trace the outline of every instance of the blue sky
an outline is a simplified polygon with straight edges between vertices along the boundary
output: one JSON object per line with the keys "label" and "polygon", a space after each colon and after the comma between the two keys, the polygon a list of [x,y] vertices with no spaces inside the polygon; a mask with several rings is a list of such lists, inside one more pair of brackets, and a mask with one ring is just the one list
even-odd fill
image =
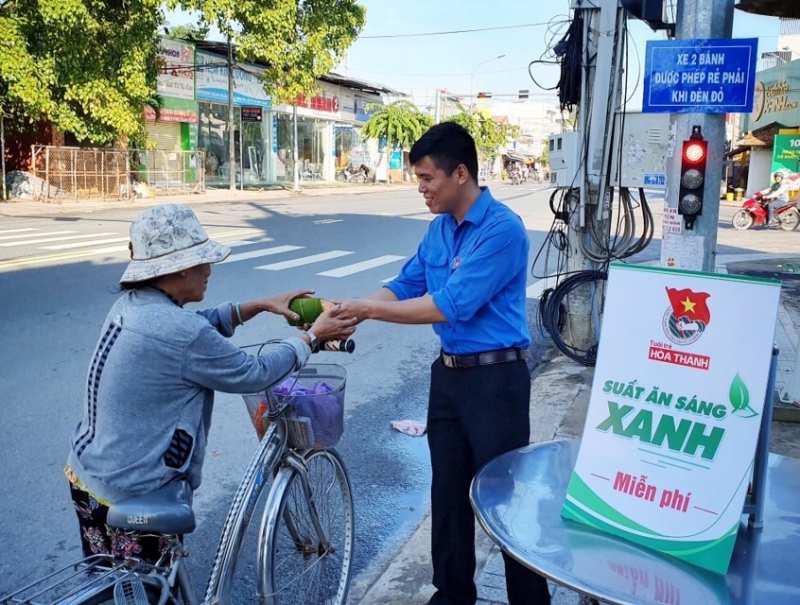
{"label": "blue sky", "polygon": [[[532,3],[515,0],[405,0],[401,3],[382,0],[361,0],[367,10],[367,23],[360,37],[351,48],[347,58],[335,71],[352,77],[378,82],[412,95],[417,103],[425,105],[433,98],[436,88],[445,88],[454,93],[468,95],[472,92],[489,91],[496,98],[513,98],[520,89],[530,89],[530,99],[556,103],[555,93],[538,89],[528,74],[528,63],[538,58],[565,33],[570,13],[568,0],[538,0]],[[733,37],[759,37],[759,52],[775,50],[779,26],[778,18],[758,16],[735,10]],[[643,60],[646,39],[664,39],[664,32],[652,32],[644,23],[631,21],[631,30],[639,56]],[[448,35],[392,38],[369,38],[379,36],[523,25],[540,24],[529,27]],[[633,106],[640,106],[641,81],[637,92],[632,92],[639,71],[637,53],[632,46],[630,54],[629,95]],[[540,65],[533,68],[534,75],[543,86],[554,86],[558,79],[558,68]],[[167,18],[174,26],[189,19],[185,14],[171,13]],[[474,66],[500,55],[506,57]]]}

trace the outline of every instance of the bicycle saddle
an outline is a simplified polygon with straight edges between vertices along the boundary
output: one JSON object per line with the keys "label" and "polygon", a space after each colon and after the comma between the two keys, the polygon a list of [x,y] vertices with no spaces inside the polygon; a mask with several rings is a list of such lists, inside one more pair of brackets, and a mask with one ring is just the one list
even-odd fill
{"label": "bicycle saddle", "polygon": [[150,494],[123,499],[113,504],[108,511],[107,524],[114,528],[168,534],[190,534],[196,527],[195,515],[191,507],[192,491],[187,481],[177,481],[168,484]]}

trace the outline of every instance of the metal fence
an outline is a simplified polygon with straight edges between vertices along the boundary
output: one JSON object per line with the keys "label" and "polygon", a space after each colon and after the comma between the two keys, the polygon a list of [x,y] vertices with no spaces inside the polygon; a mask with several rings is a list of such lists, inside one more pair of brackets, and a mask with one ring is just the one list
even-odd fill
{"label": "metal fence", "polygon": [[101,149],[45,146],[35,145],[32,149],[33,156],[34,196],[40,199],[83,199],[87,198],[122,199],[160,195],[201,192],[205,190],[203,151],[184,151]]}
{"label": "metal fence", "polygon": [[141,195],[137,185],[143,184],[158,195],[205,192],[205,154],[204,150],[178,151],[148,150],[130,150],[129,152],[134,195]]}

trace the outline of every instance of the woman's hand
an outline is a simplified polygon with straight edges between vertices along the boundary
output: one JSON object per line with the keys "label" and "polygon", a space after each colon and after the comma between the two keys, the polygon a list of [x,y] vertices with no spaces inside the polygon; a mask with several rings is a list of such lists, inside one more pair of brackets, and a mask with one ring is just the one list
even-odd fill
{"label": "woman's hand", "polygon": [[296,291],[278,294],[253,301],[253,304],[257,306],[260,311],[267,311],[274,314],[284,316],[287,320],[296,321],[300,318],[289,308],[289,304],[296,298],[301,298],[308,297],[314,294],[314,290],[299,290]]}

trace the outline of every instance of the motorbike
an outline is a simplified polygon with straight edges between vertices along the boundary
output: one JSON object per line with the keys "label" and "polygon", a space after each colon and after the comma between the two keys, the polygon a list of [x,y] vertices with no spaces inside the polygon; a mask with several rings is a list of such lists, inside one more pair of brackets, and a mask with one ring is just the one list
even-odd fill
{"label": "motorbike", "polygon": [[[735,213],[732,219],[732,227],[737,230],[746,230],[755,226],[766,225],[768,214],[766,206],[770,202],[764,198],[761,192],[756,192],[753,198],[745,200],[742,208]],[[796,197],[774,211],[774,215],[778,222],[778,226],[785,231],[794,231],[800,224],[800,211],[796,208],[798,200]]]}
{"label": "motorbike", "polygon": [[363,166],[354,170],[351,166],[347,166],[336,175],[336,180],[340,182],[366,183],[368,176],[366,171]]}

